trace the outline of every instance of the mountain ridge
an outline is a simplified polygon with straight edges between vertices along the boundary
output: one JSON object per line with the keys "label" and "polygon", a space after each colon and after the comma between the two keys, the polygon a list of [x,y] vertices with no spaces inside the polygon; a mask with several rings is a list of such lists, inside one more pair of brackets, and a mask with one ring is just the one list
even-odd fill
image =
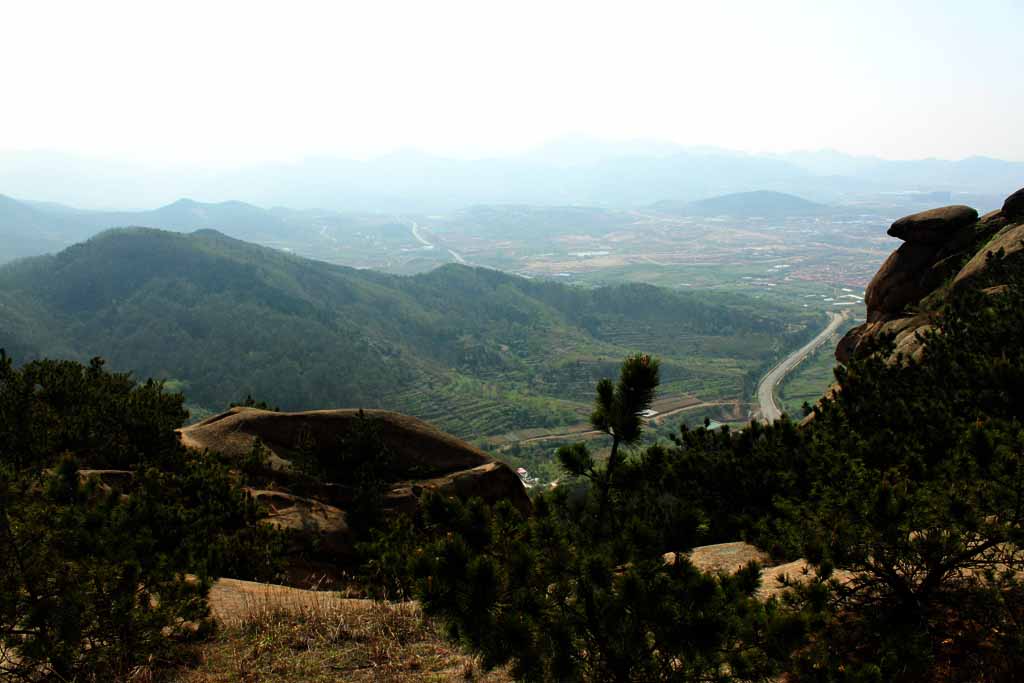
{"label": "mountain ridge", "polygon": [[173,381],[200,405],[215,410],[250,393],[292,409],[355,406],[391,409],[421,417],[457,434],[487,434],[519,427],[576,422],[589,410],[589,385],[633,348],[639,333],[647,349],[664,354],[668,388],[676,392],[739,396],[747,379],[781,343],[812,321],[808,314],[735,296],[674,292],[642,284],[589,289],[526,279],[492,270],[451,264],[427,273],[403,277],[333,265],[250,244],[209,229],[187,234],[144,228],[112,229],[57,254],[23,260],[0,268],[0,302],[12,322],[0,331],[0,345],[21,360],[44,356],[85,359],[101,354],[116,368]]}
{"label": "mountain ridge", "polygon": [[[361,211],[435,212],[483,203],[586,204],[624,208],[644,206],[660,200],[693,201],[704,196],[765,189],[787,192],[826,202],[863,192],[934,191],[1005,193],[1015,189],[1024,173],[1024,162],[975,157],[957,160],[892,160],[844,155],[804,153],[759,155],[720,150],[651,145],[621,146],[609,143],[592,155],[588,150],[557,152],[550,160],[541,155],[464,160],[404,152],[362,161],[342,158],[309,158],[290,163],[263,163],[232,169],[178,167],[155,170],[142,164],[109,163],[54,154],[0,153],[0,186],[13,195],[68,202],[80,206],[107,206],[126,202],[125,188],[133,188],[130,203],[163,205],[180,196],[208,198],[228,196],[259,205]],[[53,175],[62,176],[62,197],[53,196]],[[588,163],[564,165],[560,157],[587,159]],[[618,150],[639,152],[619,157]]]}

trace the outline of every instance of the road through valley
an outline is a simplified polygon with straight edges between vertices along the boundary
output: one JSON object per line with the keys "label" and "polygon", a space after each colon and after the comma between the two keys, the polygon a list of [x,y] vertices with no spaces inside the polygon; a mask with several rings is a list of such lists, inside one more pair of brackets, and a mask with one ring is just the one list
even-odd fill
{"label": "road through valley", "polygon": [[828,312],[830,321],[822,331],[809,342],[786,357],[769,371],[760,381],[756,393],[762,419],[771,422],[781,417],[782,411],[776,400],[775,390],[787,374],[793,370],[800,362],[832,336],[836,330],[849,315],[849,310],[838,313]]}

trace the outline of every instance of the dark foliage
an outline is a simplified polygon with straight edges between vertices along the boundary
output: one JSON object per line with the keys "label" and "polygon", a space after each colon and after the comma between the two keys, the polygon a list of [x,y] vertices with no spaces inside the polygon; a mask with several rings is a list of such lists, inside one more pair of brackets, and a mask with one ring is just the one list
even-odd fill
{"label": "dark foliage", "polygon": [[192,456],[179,445],[174,429],[185,419],[181,395],[166,394],[159,383],[136,384],[128,375],[106,373],[98,359],[86,367],[72,362],[36,361],[17,370],[0,351],[0,674],[6,679],[111,680],[142,664],[158,664],[176,656],[176,635],[189,623],[202,624],[207,612],[205,597],[212,578],[226,571],[240,576],[267,576],[275,571],[276,535],[254,525],[258,510],[233,482],[227,469],[213,458]]}
{"label": "dark foliage", "polygon": [[[814,418],[801,428],[786,419],[741,430],[683,429],[670,447],[630,448],[636,411],[657,383],[657,364],[638,356],[626,359],[619,382],[599,381],[593,423],[613,440],[613,457],[599,464],[581,443],[558,453],[566,474],[555,491],[535,496],[535,515],[525,520],[511,509],[430,499],[417,529],[391,534],[391,570],[408,577],[427,610],[448,622],[452,636],[482,654],[488,665],[511,663],[518,676],[539,680],[764,680],[785,670],[794,681],[1012,681],[1024,667],[1024,529],[1024,290],[1019,275],[1005,271],[1005,292],[957,292],[944,308],[921,361],[889,360],[891,341],[881,340],[874,354],[835,370],[840,391],[814,408]],[[696,572],[682,555],[664,553],[744,537],[782,559],[807,557],[817,572],[779,597],[760,603],[752,597],[760,579],[753,565],[731,577],[709,577]]]}
{"label": "dark foliage", "polygon": [[787,616],[753,598],[760,570],[754,563],[731,577],[714,577],[697,572],[682,553],[662,558],[667,549],[683,550],[691,546],[702,525],[694,507],[661,487],[674,468],[663,448],[653,448],[639,454],[622,453],[641,435],[637,412],[650,404],[658,379],[658,362],[639,354],[624,361],[617,384],[607,380],[598,384],[593,424],[610,435],[617,452],[606,466],[597,465],[582,444],[559,451],[568,475],[555,492],[535,498],[535,513],[526,520],[507,504],[490,509],[476,501],[464,504],[434,496],[425,501],[424,535],[435,540],[411,552],[416,591],[428,612],[446,619],[451,635],[481,653],[487,666],[511,663],[516,676],[526,680],[700,681],[725,679],[763,681],[780,670],[781,659],[802,632],[801,615]]}
{"label": "dark foliage", "polygon": [[782,556],[804,555],[817,566],[824,582],[798,590],[803,605],[820,611],[820,629],[797,659],[797,667],[806,680],[944,680],[1009,681],[1022,669],[1024,597],[1022,593],[1024,497],[1024,291],[1019,274],[1003,267],[999,280],[1009,285],[1001,292],[956,291],[942,312],[937,330],[927,334],[923,360],[890,362],[891,340],[879,340],[874,354],[835,370],[840,391],[814,408],[812,422],[799,430],[786,420],[737,432],[682,431],[672,456],[681,474],[679,491],[708,516],[710,536],[716,541],[744,536]]}

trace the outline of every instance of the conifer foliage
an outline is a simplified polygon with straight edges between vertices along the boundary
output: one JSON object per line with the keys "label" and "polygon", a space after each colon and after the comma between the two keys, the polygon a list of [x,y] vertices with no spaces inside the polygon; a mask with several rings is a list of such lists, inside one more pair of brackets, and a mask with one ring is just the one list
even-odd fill
{"label": "conifer foliage", "polygon": [[612,438],[612,455],[606,465],[598,465],[581,444],[559,453],[568,475],[555,492],[536,497],[534,513],[528,520],[504,503],[491,510],[477,501],[467,505],[433,496],[426,504],[427,527],[436,531],[434,543],[418,551],[414,567],[419,595],[427,611],[444,618],[454,636],[482,654],[487,665],[511,663],[517,677],[527,680],[653,681],[658,680],[716,680],[728,673],[736,680],[760,680],[778,670],[777,652],[787,651],[787,633],[778,627],[780,617],[752,596],[758,585],[758,567],[753,563],[734,576],[714,577],[698,572],[682,553],[663,558],[666,549],[685,550],[696,534],[697,520],[687,503],[658,490],[666,465],[662,448],[645,453],[622,452],[637,442],[642,428],[638,413],[651,404],[658,381],[658,363],[646,355],[627,357],[616,384],[606,379],[598,384],[593,424]]}
{"label": "conifer foliage", "polygon": [[226,570],[252,575],[272,570],[273,536],[254,527],[257,510],[231,479],[226,468],[211,458],[193,455],[181,448],[174,430],[186,418],[180,395],[166,393],[158,382],[135,383],[128,375],[107,373],[98,358],[87,367],[74,362],[36,361],[19,369],[0,351],[0,678],[7,680],[111,680],[128,674],[135,666],[160,664],[176,656],[175,634],[182,634],[187,623],[202,626],[207,610],[205,597],[213,577]]}
{"label": "conifer foliage", "polygon": [[[951,292],[919,359],[891,358],[892,339],[880,339],[874,352],[836,369],[838,391],[815,407],[813,419],[799,427],[787,419],[739,430],[682,429],[672,444],[632,448],[641,425],[635,414],[650,402],[658,378],[656,362],[640,355],[626,358],[618,382],[600,381],[592,423],[612,440],[611,456],[602,464],[580,443],[557,453],[566,474],[555,491],[535,495],[533,516],[525,520],[510,508],[431,500],[422,537],[434,539],[413,552],[417,591],[428,611],[446,620],[454,636],[483,655],[487,664],[510,663],[525,680],[656,681],[785,680],[802,681],[1015,681],[1024,669],[1024,332],[1024,277],[993,262],[1005,288]],[[744,538],[782,560],[807,559],[812,571],[802,576],[795,568],[778,597],[756,600],[759,571],[754,564],[731,576],[701,574],[679,553],[695,545]]]}

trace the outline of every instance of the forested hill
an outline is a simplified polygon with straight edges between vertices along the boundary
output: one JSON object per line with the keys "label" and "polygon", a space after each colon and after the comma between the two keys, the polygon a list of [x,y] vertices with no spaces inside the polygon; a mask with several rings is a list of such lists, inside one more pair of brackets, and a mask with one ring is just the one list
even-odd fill
{"label": "forested hill", "polygon": [[400,277],[336,266],[245,243],[208,230],[186,234],[135,228],[111,230],[56,254],[17,262],[0,268],[0,345],[19,362],[42,356],[82,359],[102,355],[115,368],[169,380],[194,404],[214,411],[250,393],[287,409],[335,406],[385,407],[424,417],[456,433],[476,435],[577,421],[587,411],[594,378],[611,374],[624,353],[641,349],[663,357],[666,394],[694,393],[705,399],[738,397],[760,367],[808,332],[812,317],[798,312],[735,296],[682,293],[641,285],[588,289],[523,279],[495,271],[452,265],[415,277]]}
{"label": "forested hill", "polygon": [[833,210],[831,207],[804,199],[795,195],[771,191],[751,191],[724,195],[691,202],[663,201],[655,204],[654,208],[665,212],[696,216],[716,216],[720,215],[741,216],[785,217],[827,214]]}

